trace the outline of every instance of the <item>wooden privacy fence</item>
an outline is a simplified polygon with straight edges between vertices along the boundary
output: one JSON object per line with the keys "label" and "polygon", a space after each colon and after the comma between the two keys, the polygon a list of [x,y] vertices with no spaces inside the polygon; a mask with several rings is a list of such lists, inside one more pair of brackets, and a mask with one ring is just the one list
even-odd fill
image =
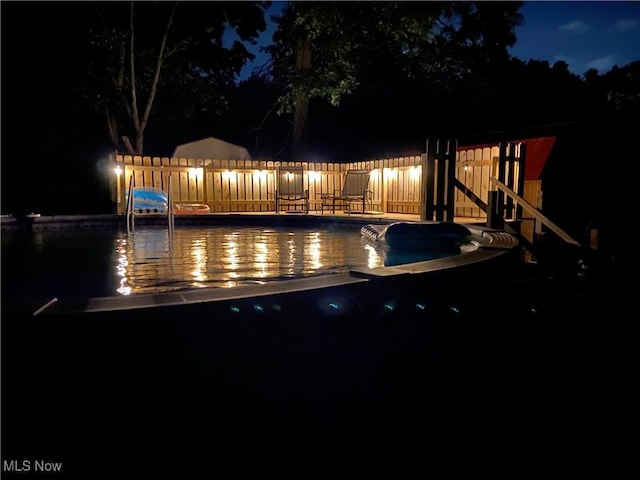
{"label": "wooden privacy fence", "polygon": [[[321,210],[321,193],[331,193],[342,188],[346,172],[351,169],[366,169],[371,171],[369,187],[372,192],[370,207],[375,211],[391,213],[419,214],[421,191],[421,172],[423,155],[357,162],[345,164],[318,162],[289,162],[254,160],[244,160],[186,159],[116,155],[116,191],[117,213],[124,213],[126,192],[132,176],[136,187],[153,187],[168,191],[168,178],[172,175],[172,193],[174,203],[206,203],[214,213],[237,212],[264,212],[275,211],[275,177],[277,169],[292,165],[304,167],[304,187],[309,190],[309,210]],[[303,209],[302,204],[291,207]]]}
{"label": "wooden privacy fence", "polygon": [[[309,210],[316,211],[321,210],[321,194],[341,190],[347,170],[364,169],[371,171],[369,187],[373,195],[367,207],[376,212],[420,215],[420,219],[453,221],[454,217],[485,218],[491,192],[497,190],[491,181],[492,176],[503,182],[534,205],[539,205],[540,180],[524,182],[524,145],[519,143],[503,143],[491,146],[472,148],[458,147],[455,141],[427,141],[427,152],[419,155],[346,163],[306,162],[287,162],[260,160],[228,160],[130,156],[116,155],[117,176],[115,193],[118,213],[124,213],[126,193],[131,177],[136,187],[153,187],[168,191],[169,175],[172,179],[172,194],[174,203],[204,203],[215,213],[238,212],[275,212],[276,171],[291,166],[302,166],[304,170],[304,186],[309,192]],[[493,203],[507,219],[517,217],[520,212],[511,198],[498,191],[498,196]],[[291,204],[292,209],[304,209],[304,204]]]}
{"label": "wooden privacy fence", "polygon": [[506,196],[492,184],[491,178],[494,177],[506,184],[512,190],[534,205],[539,206],[540,202],[541,183],[539,179],[525,181],[525,175],[526,145],[522,143],[512,143],[503,142],[497,145],[467,148],[463,147],[458,148],[455,170],[456,185],[455,194],[455,216],[484,218],[489,207],[492,192],[497,192],[496,197],[493,201],[496,213],[506,220],[513,220],[522,218],[522,208],[515,204],[512,198]]}

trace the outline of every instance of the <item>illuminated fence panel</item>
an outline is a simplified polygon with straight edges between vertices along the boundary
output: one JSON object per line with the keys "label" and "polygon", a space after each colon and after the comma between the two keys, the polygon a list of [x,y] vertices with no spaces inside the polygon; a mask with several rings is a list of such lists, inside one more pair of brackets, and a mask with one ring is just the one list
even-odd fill
{"label": "illuminated fence panel", "polygon": [[[519,190],[518,185],[522,182],[526,194],[535,197],[535,193],[526,193],[530,191],[536,192],[540,188],[538,182],[537,187],[530,187],[521,179],[520,164],[522,147],[520,143],[505,144],[504,158],[501,160],[499,145],[492,145],[469,148],[459,148],[457,153],[456,166],[456,178],[476,195],[483,202],[488,203],[490,191],[494,189],[491,183],[491,176],[502,178],[505,183],[512,186],[515,190]],[[458,190],[456,191],[455,216],[468,217],[487,218],[485,212]],[[507,207],[508,218],[515,218],[516,211],[512,200],[504,197],[501,202]]]}
{"label": "illuminated fence panel", "polygon": [[213,181],[213,193],[210,198],[208,203],[212,211],[217,212],[224,212],[223,197],[223,183],[228,180],[224,179],[224,174],[222,170],[208,170],[212,177]]}
{"label": "illuminated fence panel", "polygon": [[[490,189],[490,178],[493,162],[493,158],[499,155],[499,150],[498,146],[486,146],[488,147],[473,148],[467,149],[459,148],[457,154],[456,166],[455,170],[457,179],[473,192],[486,204],[488,201],[488,193]],[[456,189],[455,200],[455,215],[460,216],[480,218],[486,218],[486,214],[474,203],[461,192]]]}
{"label": "illuminated fence panel", "polygon": [[227,202],[228,208],[224,211],[236,212],[238,211],[237,204],[238,196],[237,192],[238,180],[238,173],[235,169],[235,162],[223,161],[226,167],[223,177],[223,183],[222,202]]}
{"label": "illuminated fence panel", "polygon": [[[135,169],[134,172],[134,186],[145,186],[144,181],[143,170],[141,169]],[[133,156],[133,165],[136,166],[143,166],[142,157],[138,156],[135,156],[134,158]]]}
{"label": "illuminated fence panel", "polygon": [[319,198],[322,190],[322,163],[309,162],[307,165],[303,164],[306,172],[305,177],[305,188],[307,188],[309,193],[309,206],[310,210],[317,210],[318,208],[317,198]]}
{"label": "illuminated fence panel", "polygon": [[174,191],[174,202],[189,201],[189,191],[188,184],[189,180],[188,173],[189,161],[185,158],[179,158],[179,165],[182,167],[187,167],[177,172],[178,178],[177,182],[174,181],[176,185],[178,193],[176,196]]}
{"label": "illuminated fence panel", "polygon": [[[174,203],[206,203],[214,213],[238,212],[267,212],[275,210],[275,172],[278,167],[288,163],[276,161],[197,159],[117,155],[115,160],[124,165],[124,172],[120,177],[120,195],[123,200],[133,175],[136,187],[153,187],[168,191],[170,175],[172,179],[172,194]],[[351,169],[366,169],[371,171],[369,186],[371,193],[371,201],[368,208],[382,212],[419,214],[421,177],[421,156],[370,160],[350,163],[304,162],[291,162],[292,165],[302,165],[305,171],[304,184],[309,192],[310,210],[320,210],[320,193],[333,193],[342,189],[347,171]],[[124,200],[118,203],[118,213],[124,213]]]}
{"label": "illuminated fence panel", "polygon": [[[163,173],[162,169],[158,168],[159,169],[155,169],[150,173],[152,173],[153,183],[153,187],[159,189],[164,190],[163,180]],[[152,158],[152,165],[155,167],[161,167],[163,159],[156,157]]]}
{"label": "illuminated fence panel", "polygon": [[390,159],[385,170],[385,183],[387,203],[386,208],[389,213],[400,213],[400,200],[398,197],[399,191],[398,180],[397,159]]}
{"label": "illuminated fence panel", "polygon": [[[378,159],[347,163],[309,162],[292,162],[291,165],[302,165],[304,169],[304,185],[309,193],[309,206],[311,211],[321,210],[320,194],[340,192],[344,184],[347,170],[370,170],[369,188],[372,196],[366,208],[383,213],[421,214],[422,203],[429,201],[435,210],[445,208],[445,193],[451,174],[481,202],[488,203],[492,185],[490,179],[497,174],[502,175],[507,183],[517,185],[521,183],[519,165],[520,145],[516,144],[508,153],[506,161],[496,162],[500,155],[499,144],[456,149],[454,173],[449,170],[450,157],[443,158],[424,170],[428,154]],[[276,169],[287,162],[260,160],[237,161],[233,160],[146,157],[117,155],[116,160],[123,171],[115,178],[119,179],[117,208],[119,213],[124,213],[126,191],[133,176],[136,187],[147,186],[168,190],[168,179],[171,174],[174,203],[206,203],[214,213],[233,212],[275,212],[275,189]],[[487,218],[482,208],[460,190],[453,188],[454,216],[464,217]],[[425,179],[440,179],[432,184],[430,190],[425,188]],[[533,194],[529,194],[534,204],[538,198]]]}
{"label": "illuminated fence panel", "polygon": [[[150,169],[146,169],[142,171],[143,181],[143,185],[148,186],[146,185],[152,186],[153,184],[153,173]],[[142,157],[142,165],[146,167],[152,166],[152,161],[150,157]]]}
{"label": "illuminated fence panel", "polygon": [[374,210],[391,213],[419,214],[421,177],[420,156],[412,156],[410,157],[401,157],[371,161],[357,164],[360,168],[370,169],[371,173],[369,187],[372,192],[372,204]]}
{"label": "illuminated fence panel", "polygon": [[372,193],[371,204],[371,208],[375,211],[382,211],[382,172],[378,165],[381,161],[376,161],[374,167],[371,171],[369,182],[369,188]]}
{"label": "illuminated fence panel", "polygon": [[249,178],[246,178],[247,182],[250,182],[251,194],[250,196],[255,202],[248,204],[249,211],[267,211],[267,205],[262,202],[267,201],[267,174],[265,166],[259,164],[262,162],[252,162],[252,169],[256,170],[256,174],[248,173],[244,174]]}
{"label": "illuminated fence panel", "polygon": [[252,200],[252,193],[249,187],[251,186],[252,182],[247,182],[246,177],[247,173],[244,169],[243,161],[238,161],[235,169],[237,172],[237,211],[253,211],[253,208],[250,210],[247,209],[247,200]]}

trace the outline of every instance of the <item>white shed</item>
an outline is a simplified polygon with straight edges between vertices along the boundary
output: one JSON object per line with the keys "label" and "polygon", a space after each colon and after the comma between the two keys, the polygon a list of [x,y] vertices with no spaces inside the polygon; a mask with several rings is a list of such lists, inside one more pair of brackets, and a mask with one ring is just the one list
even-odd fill
{"label": "white shed", "polygon": [[208,137],[203,139],[177,146],[173,154],[173,158],[203,159],[230,160],[250,160],[251,158],[246,148],[233,144],[224,141],[213,137]]}

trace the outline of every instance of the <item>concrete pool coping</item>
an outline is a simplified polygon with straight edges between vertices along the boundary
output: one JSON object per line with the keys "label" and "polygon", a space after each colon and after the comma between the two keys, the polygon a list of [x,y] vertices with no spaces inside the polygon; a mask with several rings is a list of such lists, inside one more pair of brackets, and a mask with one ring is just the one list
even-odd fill
{"label": "concrete pool coping", "polygon": [[[465,225],[471,233],[469,240],[474,246],[473,250],[448,257],[387,267],[357,268],[341,273],[229,288],[206,288],[125,296],[97,297],[80,300],[59,301],[54,298],[35,311],[34,315],[45,313],[92,313],[155,308],[182,305],[202,304],[328,289],[344,286],[363,284],[376,280],[398,279],[414,276],[428,276],[447,270],[464,267],[494,260],[514,250],[520,244],[515,237],[503,231],[469,223]],[[280,222],[290,225],[294,222],[299,225],[306,223],[299,220],[306,219],[324,226],[332,224],[350,226],[372,223],[390,223],[398,221],[398,217],[353,217],[298,215],[265,215],[226,214],[222,215],[194,215],[197,225],[213,225],[222,220],[227,224],[251,225],[263,220],[276,225]],[[63,224],[73,223],[77,226],[93,222],[92,226],[104,226],[120,224],[121,216],[109,215],[96,219],[94,215],[83,218],[65,218]],[[148,217],[151,223],[139,223],[146,225],[158,223],[158,217]],[[181,222],[182,225],[193,225]],[[316,221],[324,218],[324,222]]]}

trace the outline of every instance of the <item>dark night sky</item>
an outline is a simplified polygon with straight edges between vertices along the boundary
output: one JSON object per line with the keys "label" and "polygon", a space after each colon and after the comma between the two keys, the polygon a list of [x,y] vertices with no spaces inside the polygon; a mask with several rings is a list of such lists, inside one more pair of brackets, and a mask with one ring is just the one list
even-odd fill
{"label": "dark night sky", "polygon": [[[561,60],[567,63],[571,72],[577,75],[583,75],[588,69],[595,68],[603,75],[615,65],[621,67],[636,60],[640,60],[640,1],[610,1],[525,1],[521,10],[525,23],[516,29],[517,42],[509,53],[525,62],[531,59],[547,61],[551,64]],[[246,45],[258,58],[243,69],[240,79],[246,78],[253,68],[260,66],[267,58],[260,51],[260,46],[270,42],[274,29],[271,24],[262,35],[258,45]],[[279,15],[287,2],[274,2],[268,12],[269,15]],[[230,41],[236,38],[233,32],[229,32],[225,40]]]}
{"label": "dark night sky", "polygon": [[581,75],[593,68],[603,75],[615,65],[620,67],[640,59],[640,2],[636,1],[526,1],[521,11],[526,23],[516,30],[518,41],[511,51],[512,55],[524,61],[531,59],[546,60],[551,64],[560,60],[565,61],[573,74]]}

